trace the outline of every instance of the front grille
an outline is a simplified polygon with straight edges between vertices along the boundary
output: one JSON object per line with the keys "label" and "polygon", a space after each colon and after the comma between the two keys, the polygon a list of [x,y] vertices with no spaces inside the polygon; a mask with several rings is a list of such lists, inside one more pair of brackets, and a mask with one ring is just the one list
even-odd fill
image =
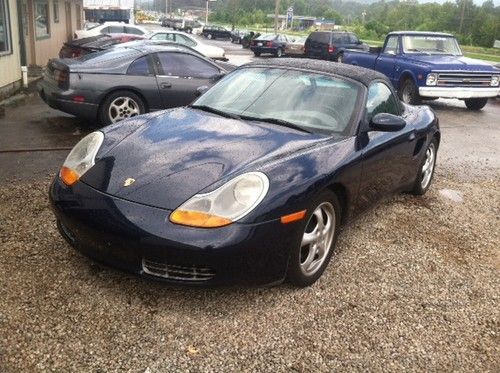
{"label": "front grille", "polygon": [[215,276],[215,272],[213,269],[196,266],[184,266],[155,262],[149,260],[143,259],[142,262],[143,271],[148,274],[166,279],[178,281],[195,282],[204,282],[210,280]]}
{"label": "front grille", "polygon": [[437,86],[454,87],[489,87],[491,82],[492,74],[490,73],[439,73],[438,75]]}

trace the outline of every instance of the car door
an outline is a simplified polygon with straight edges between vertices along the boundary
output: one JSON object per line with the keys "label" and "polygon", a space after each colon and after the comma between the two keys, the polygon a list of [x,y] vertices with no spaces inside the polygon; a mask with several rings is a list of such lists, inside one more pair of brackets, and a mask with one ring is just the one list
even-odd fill
{"label": "car door", "polygon": [[393,35],[388,37],[385,45],[376,62],[375,69],[380,72],[387,76],[391,81],[394,85],[394,78],[396,62],[397,55],[398,55],[400,50],[399,45],[399,39],[398,35]]}
{"label": "car door", "polygon": [[383,197],[398,190],[412,181],[412,173],[414,169],[411,165],[415,138],[414,128],[410,125],[406,125],[402,130],[395,132],[374,131],[369,129],[369,122],[377,113],[388,113],[400,116],[402,113],[399,101],[392,90],[383,81],[376,81],[369,86],[366,104],[366,116],[364,126],[358,134],[358,138],[362,153],[362,174],[358,198],[358,209],[363,210]]}
{"label": "car door", "polygon": [[150,111],[158,110],[162,108],[162,101],[159,95],[159,92],[153,67],[153,61],[150,55],[145,55],[134,60],[128,67],[126,79],[128,84],[136,88],[146,100],[146,104]]}
{"label": "car door", "polygon": [[156,56],[157,73],[156,78],[162,101],[164,108],[183,106],[192,102],[197,96],[197,89],[202,86],[211,86],[214,82],[214,76],[221,73],[220,69],[199,57],[190,54],[179,52],[158,52]]}

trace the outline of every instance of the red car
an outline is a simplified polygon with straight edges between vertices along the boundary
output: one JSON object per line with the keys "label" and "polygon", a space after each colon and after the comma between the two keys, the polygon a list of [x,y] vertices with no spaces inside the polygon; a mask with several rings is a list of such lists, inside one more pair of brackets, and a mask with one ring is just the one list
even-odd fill
{"label": "red car", "polygon": [[101,34],[94,36],[80,39],[76,39],[70,42],[64,43],[59,53],[59,58],[76,58],[91,53],[107,49],[114,45],[140,39],[144,39],[144,37],[140,35],[130,34]]}

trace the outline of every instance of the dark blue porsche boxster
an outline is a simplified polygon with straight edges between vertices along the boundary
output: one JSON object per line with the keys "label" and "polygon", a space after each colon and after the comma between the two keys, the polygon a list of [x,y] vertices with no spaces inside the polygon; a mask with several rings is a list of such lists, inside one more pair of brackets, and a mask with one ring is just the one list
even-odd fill
{"label": "dark blue porsche boxster", "polygon": [[311,285],[322,275],[332,255],[340,226],[387,195],[405,191],[419,195],[425,193],[431,184],[440,138],[438,119],[428,107],[401,104],[385,75],[362,68],[321,61],[283,59],[256,62],[239,68],[224,78],[189,106],[136,117],[89,134],[74,147],[51,186],[50,197],[60,232],[71,245],[96,260],[146,276],[179,283],[210,284],[239,281],[266,284],[287,280],[298,286]]}

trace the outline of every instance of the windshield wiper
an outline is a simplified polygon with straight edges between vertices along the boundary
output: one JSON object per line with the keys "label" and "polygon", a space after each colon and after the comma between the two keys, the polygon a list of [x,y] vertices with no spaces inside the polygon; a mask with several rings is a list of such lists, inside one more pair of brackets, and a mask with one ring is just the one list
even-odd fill
{"label": "windshield wiper", "polygon": [[228,118],[240,120],[242,118],[241,117],[235,114],[229,113],[226,112],[206,105],[188,105],[189,107],[212,113]]}
{"label": "windshield wiper", "polygon": [[313,132],[303,127],[288,121],[281,119],[269,117],[263,117],[241,116],[241,119],[260,121],[275,124],[294,129],[304,132],[309,133],[313,133]]}

